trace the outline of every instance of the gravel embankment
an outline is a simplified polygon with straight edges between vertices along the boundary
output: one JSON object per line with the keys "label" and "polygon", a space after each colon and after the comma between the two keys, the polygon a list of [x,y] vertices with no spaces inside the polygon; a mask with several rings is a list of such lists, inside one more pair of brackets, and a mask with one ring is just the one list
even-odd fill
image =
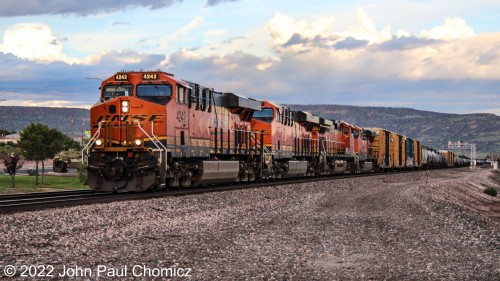
{"label": "gravel embankment", "polygon": [[[500,280],[500,221],[493,220],[499,211],[500,199],[487,196],[480,191],[484,185],[497,186],[490,177],[492,170],[478,169],[473,171],[462,169],[424,172],[399,175],[378,175],[367,178],[333,180],[329,181],[140,201],[124,202],[13,214],[0,214],[0,277],[6,265],[14,265],[18,270],[23,265],[53,265],[55,274],[60,274],[64,267],[90,268],[92,276],[86,275],[87,279],[96,280],[98,267],[119,270],[127,266],[127,279],[134,279],[134,274],[144,274],[143,267],[133,272],[134,265],[156,268],[192,269],[190,280],[364,280],[368,279],[421,280],[451,279]],[[110,272],[100,272],[99,280]]]}

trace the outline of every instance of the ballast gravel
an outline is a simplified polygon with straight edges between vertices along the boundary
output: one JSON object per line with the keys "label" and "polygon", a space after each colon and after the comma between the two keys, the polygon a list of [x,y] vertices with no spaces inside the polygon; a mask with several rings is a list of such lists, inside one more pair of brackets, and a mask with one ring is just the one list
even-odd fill
{"label": "ballast gravel", "polygon": [[379,174],[370,177],[328,180],[324,181],[139,201],[109,203],[12,214],[0,214],[0,276],[6,277],[5,267],[11,265],[17,270],[14,279],[30,280],[20,276],[25,268],[34,265],[37,273],[44,267],[52,270],[51,275],[41,279],[68,280],[103,280],[109,277],[124,280],[352,280],[500,280],[500,198],[486,195],[481,190],[488,186],[499,187],[491,169],[452,169],[425,171],[394,175]]}

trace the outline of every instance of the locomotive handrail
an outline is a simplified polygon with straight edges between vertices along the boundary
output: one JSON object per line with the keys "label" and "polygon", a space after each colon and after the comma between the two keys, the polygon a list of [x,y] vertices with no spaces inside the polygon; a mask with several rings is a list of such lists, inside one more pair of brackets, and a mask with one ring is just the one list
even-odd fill
{"label": "locomotive handrail", "polygon": [[[167,149],[159,140],[154,134],[153,128],[154,123],[152,121],[151,128],[151,133],[154,137],[154,138],[149,135],[142,127],[139,120],[135,120],[139,129],[145,134],[160,151],[163,150],[165,153],[165,169],[166,171],[168,167],[167,162],[168,158]],[[161,165],[163,162],[163,157],[161,152],[160,155],[160,159],[159,164]],[[160,146],[158,145],[159,143],[160,145]]]}
{"label": "locomotive handrail", "polygon": [[82,150],[82,163],[86,165],[88,164],[88,160],[87,162],[84,156],[87,155],[90,149],[95,143],[98,138],[99,138],[100,134],[100,130],[102,126],[102,122],[101,120],[98,124],[98,128],[96,132]]}
{"label": "locomotive handrail", "polygon": [[262,145],[258,139],[253,140],[257,143],[255,144],[261,145],[262,149],[263,147],[264,154],[269,154],[273,155],[274,153],[275,152],[271,152],[266,146]]}

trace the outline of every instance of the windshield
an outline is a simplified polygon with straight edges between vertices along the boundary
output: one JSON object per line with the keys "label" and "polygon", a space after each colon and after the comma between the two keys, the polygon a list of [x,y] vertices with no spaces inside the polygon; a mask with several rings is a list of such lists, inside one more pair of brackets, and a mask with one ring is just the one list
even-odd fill
{"label": "windshield", "polygon": [[142,85],[137,85],[137,97],[141,99],[153,102],[164,105],[169,101],[172,94],[172,86],[167,84],[154,85],[154,84],[147,84]]}
{"label": "windshield", "polygon": [[273,120],[274,114],[273,109],[269,108],[265,108],[260,111],[255,111],[253,115],[253,118],[257,118],[267,122],[271,122]]}
{"label": "windshield", "polygon": [[129,96],[132,94],[133,86],[131,85],[106,85],[104,89],[102,95],[103,98],[107,100],[107,99],[114,98],[120,96]]}
{"label": "windshield", "polygon": [[359,135],[359,131],[356,129],[355,128],[352,132],[355,139],[358,139]]}

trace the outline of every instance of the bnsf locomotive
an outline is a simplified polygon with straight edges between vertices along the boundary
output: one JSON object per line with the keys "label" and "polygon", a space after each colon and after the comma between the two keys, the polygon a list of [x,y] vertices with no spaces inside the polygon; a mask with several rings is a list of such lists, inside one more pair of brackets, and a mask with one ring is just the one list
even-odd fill
{"label": "bnsf locomotive", "polygon": [[[329,120],[301,111],[295,111],[268,101],[258,101],[232,93],[222,93],[195,83],[179,79],[168,73],[160,71],[142,72],[119,72],[102,82],[100,100],[91,108],[91,139],[81,155],[87,168],[87,184],[95,191],[135,192],[172,187],[185,187],[234,182],[245,182],[268,179],[329,175],[347,173],[373,172],[382,169],[417,167],[428,165],[446,165],[441,154],[422,146],[420,142],[382,129],[365,129],[340,121]],[[447,152],[447,161],[455,161],[451,152]]]}

